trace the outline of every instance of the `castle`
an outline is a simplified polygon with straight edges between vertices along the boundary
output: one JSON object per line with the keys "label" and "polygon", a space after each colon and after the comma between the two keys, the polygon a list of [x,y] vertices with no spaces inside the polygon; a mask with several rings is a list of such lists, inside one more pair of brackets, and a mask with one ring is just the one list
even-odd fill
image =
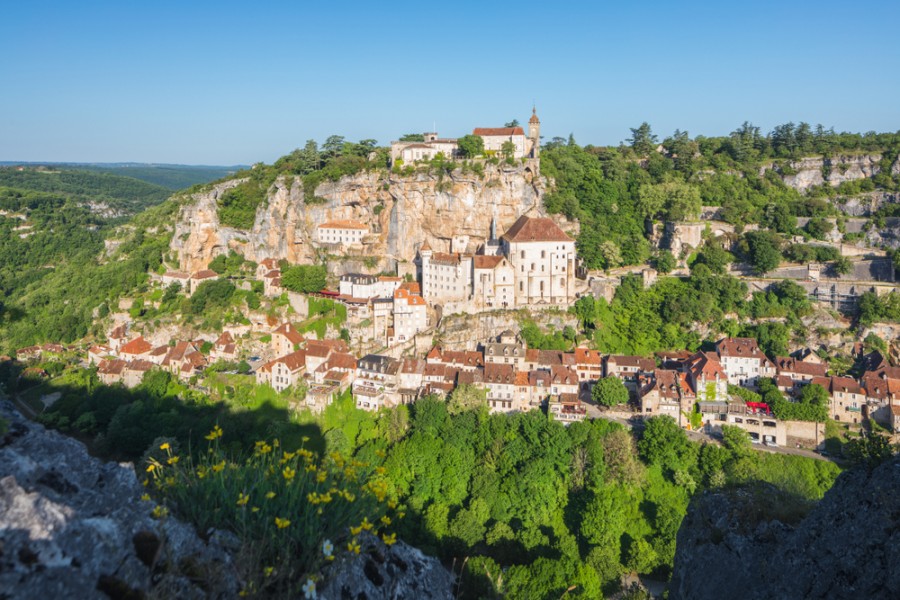
{"label": "castle", "polygon": [[[501,153],[503,144],[510,141],[515,148],[512,158],[538,158],[540,149],[540,121],[536,114],[536,108],[533,108],[532,116],[529,120],[527,137],[521,126],[483,128],[477,127],[473,129],[472,135],[481,137],[484,143],[484,151],[487,156]],[[391,162],[400,160],[406,163],[429,160],[442,153],[446,158],[455,158],[459,156],[458,140],[451,138],[439,138],[437,132],[425,132],[423,141],[391,141]]]}

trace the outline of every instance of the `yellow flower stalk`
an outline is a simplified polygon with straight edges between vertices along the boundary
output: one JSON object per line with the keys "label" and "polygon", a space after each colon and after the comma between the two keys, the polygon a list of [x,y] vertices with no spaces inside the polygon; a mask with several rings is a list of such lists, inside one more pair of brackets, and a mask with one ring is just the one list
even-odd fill
{"label": "yellow flower stalk", "polygon": [[168,442],[164,442],[166,443],[161,444],[159,448],[161,450],[166,450],[170,449],[170,445]]}
{"label": "yellow flower stalk", "polygon": [[287,519],[283,519],[278,517],[275,517],[275,523],[277,528],[279,529],[283,529],[288,527],[291,523],[291,521]]}
{"label": "yellow flower stalk", "polygon": [[249,496],[241,492],[237,501],[237,505],[240,506],[245,506],[249,501]]}

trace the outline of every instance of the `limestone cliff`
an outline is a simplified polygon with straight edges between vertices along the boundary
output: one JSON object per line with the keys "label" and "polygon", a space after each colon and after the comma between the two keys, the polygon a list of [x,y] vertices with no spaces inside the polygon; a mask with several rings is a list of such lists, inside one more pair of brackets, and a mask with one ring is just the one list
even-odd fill
{"label": "limestone cliff", "polygon": [[780,173],[785,184],[802,192],[814,186],[826,184],[836,187],[842,183],[871,177],[879,173],[881,169],[880,162],[883,157],[879,154],[863,154],[861,155],[842,155],[829,158],[819,157],[807,157],[787,163],[787,168],[774,165],[766,165],[760,169],[760,175],[764,175],[767,170],[774,169]]}
{"label": "limestone cliff", "polygon": [[[376,172],[364,172],[320,185],[315,192],[316,202],[307,201],[300,178],[280,177],[270,190],[267,201],[258,210],[252,230],[242,231],[221,226],[217,213],[217,197],[240,181],[230,181],[193,196],[181,209],[171,247],[177,253],[182,270],[196,270],[204,267],[218,254],[232,248],[254,262],[268,257],[283,258],[293,263],[311,263],[334,251],[315,242],[316,225],[331,220],[356,220],[370,225],[370,233],[359,248],[349,253],[359,257],[384,258],[374,269],[390,268],[392,261],[408,262],[414,259],[419,246],[427,240],[436,251],[448,251],[451,238],[456,235],[469,236],[469,249],[473,250],[488,237],[492,218],[496,218],[500,234],[524,213],[542,213],[542,199],[545,187],[543,179],[536,175],[537,164],[530,162],[516,165],[485,165],[484,176],[458,170],[440,177],[429,172],[406,176]],[[571,232],[578,225],[564,224],[564,229]]]}
{"label": "limestone cliff", "polygon": [[768,485],[708,494],[692,501],[678,534],[675,561],[668,595],[671,600],[737,598],[752,600],[773,600],[785,598],[874,599],[900,598],[900,458],[895,458],[870,471],[862,467],[843,473],[821,501],[803,518],[804,504]]}

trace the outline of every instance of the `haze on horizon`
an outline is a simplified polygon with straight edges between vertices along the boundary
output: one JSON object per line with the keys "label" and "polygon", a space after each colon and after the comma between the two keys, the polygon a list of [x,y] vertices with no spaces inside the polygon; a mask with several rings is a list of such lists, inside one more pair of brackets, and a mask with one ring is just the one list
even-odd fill
{"label": "haze on horizon", "polygon": [[705,1],[628,3],[468,2],[430,6],[415,1],[311,6],[293,1],[252,5],[230,1],[181,3],[166,0],[155,3],[17,3],[8,7],[0,24],[1,79],[0,161],[143,162],[224,165],[270,162],[313,138],[320,142],[333,133],[354,140],[373,138],[383,145],[403,134],[437,128],[442,135],[461,136],[476,126],[497,126],[514,118],[526,121],[535,102],[545,138],[574,134],[579,143],[614,145],[629,137],[629,129],[647,120],[661,139],[679,128],[695,135],[726,135],[747,119],[767,132],[779,123],[804,121],[844,131],[900,130],[900,80],[890,65],[900,64],[899,3],[877,0],[856,11],[834,1],[740,5]]}

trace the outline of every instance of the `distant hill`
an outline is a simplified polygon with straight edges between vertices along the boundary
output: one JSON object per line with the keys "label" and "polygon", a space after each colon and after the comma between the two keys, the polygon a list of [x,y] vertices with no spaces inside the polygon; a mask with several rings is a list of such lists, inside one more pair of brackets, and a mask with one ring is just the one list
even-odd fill
{"label": "distant hill", "polygon": [[22,165],[28,167],[44,166],[69,170],[90,171],[128,177],[136,179],[163,187],[171,191],[184,189],[197,184],[202,184],[223,178],[247,167],[242,165],[230,166],[187,165],[169,164],[129,163],[28,163],[0,162],[0,165]]}
{"label": "distant hill", "polygon": [[99,211],[122,215],[136,213],[146,208],[159,204],[171,195],[172,190],[160,185],[150,183],[136,178],[85,170],[73,170],[47,166],[38,167],[0,167],[0,187],[25,192],[38,192],[69,199],[86,206],[101,207]]}

